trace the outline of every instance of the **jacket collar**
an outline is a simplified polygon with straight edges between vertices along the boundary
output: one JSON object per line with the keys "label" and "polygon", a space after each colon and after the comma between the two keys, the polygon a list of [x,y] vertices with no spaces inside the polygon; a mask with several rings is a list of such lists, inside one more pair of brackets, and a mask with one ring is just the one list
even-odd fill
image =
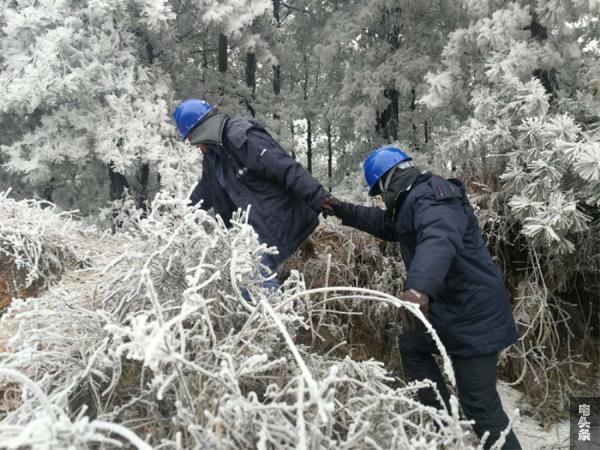
{"label": "jacket collar", "polygon": [[422,183],[427,181],[431,178],[432,174],[429,172],[424,172],[417,175],[413,179],[411,184],[402,191],[396,194],[390,202],[386,202],[387,211],[391,218],[395,218],[397,214],[400,210],[404,202],[414,187]]}
{"label": "jacket collar", "polygon": [[210,115],[192,130],[190,134],[189,140],[192,145],[201,144],[214,145],[218,146],[222,145],[224,127],[229,117],[225,114],[216,112],[216,113]]}

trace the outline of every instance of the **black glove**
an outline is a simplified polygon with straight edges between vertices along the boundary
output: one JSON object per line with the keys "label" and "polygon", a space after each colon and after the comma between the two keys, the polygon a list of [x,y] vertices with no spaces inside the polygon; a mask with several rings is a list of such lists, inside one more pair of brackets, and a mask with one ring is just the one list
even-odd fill
{"label": "black glove", "polygon": [[351,203],[342,201],[333,205],[333,214],[337,217],[342,220],[342,224],[351,216],[353,216],[354,212],[354,207],[356,206]]}
{"label": "black glove", "polygon": [[320,209],[320,212],[324,215],[322,216],[327,217],[333,215],[337,215],[335,212],[336,206],[338,206],[341,202],[340,200],[333,196],[331,196],[325,200]]}

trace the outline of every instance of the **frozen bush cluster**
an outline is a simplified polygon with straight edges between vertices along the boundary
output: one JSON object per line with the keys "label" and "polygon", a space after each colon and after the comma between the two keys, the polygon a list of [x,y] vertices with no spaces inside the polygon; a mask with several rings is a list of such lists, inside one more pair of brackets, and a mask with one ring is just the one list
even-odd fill
{"label": "frozen bush cluster", "polygon": [[[45,277],[44,258],[53,253],[57,242],[73,260],[85,261],[85,266],[70,268],[36,298],[15,300],[0,319],[0,436],[4,448],[70,448],[251,449],[379,449],[472,448],[468,424],[460,420],[455,398],[452,411],[438,411],[419,404],[414,393],[424,383],[398,383],[374,360],[357,361],[344,357],[316,353],[293,338],[298,330],[309,326],[314,304],[330,301],[385,303],[396,307],[403,303],[391,295],[366,289],[335,287],[306,290],[301,274],[294,272],[277,292],[262,288],[260,257],[265,252],[275,251],[260,244],[242,213],[234,217],[229,228],[203,210],[187,207],[184,200],[159,195],[147,217],[112,236],[88,229],[71,217],[30,202],[15,202],[4,195],[0,197],[0,211],[10,207],[16,216],[40,219],[20,221],[20,235],[13,232],[2,214],[0,236],[3,250],[17,256],[36,230],[53,230],[53,233],[38,233],[39,257],[29,261],[32,276]],[[444,359],[447,378],[453,383],[452,369],[446,354]],[[245,301],[240,290],[247,289],[252,301]],[[414,313],[425,322],[418,309]]]}
{"label": "frozen bush cluster", "polygon": [[0,261],[7,261],[24,275],[18,288],[27,288],[36,280],[50,281],[56,279],[66,269],[75,265],[84,265],[91,254],[86,244],[86,238],[90,230],[71,220],[71,212],[58,212],[54,205],[42,201],[32,200],[17,202],[9,197],[10,190],[0,194]]}

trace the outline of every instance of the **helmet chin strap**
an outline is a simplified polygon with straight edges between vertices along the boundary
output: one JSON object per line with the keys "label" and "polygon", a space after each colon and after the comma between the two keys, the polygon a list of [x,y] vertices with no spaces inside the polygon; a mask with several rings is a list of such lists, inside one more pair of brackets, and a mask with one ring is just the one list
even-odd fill
{"label": "helmet chin strap", "polygon": [[384,194],[386,193],[389,187],[390,181],[391,183],[392,176],[397,169],[397,165],[395,167],[391,169],[385,177],[385,180],[383,180],[384,177],[380,178],[379,181],[379,188],[381,193]]}

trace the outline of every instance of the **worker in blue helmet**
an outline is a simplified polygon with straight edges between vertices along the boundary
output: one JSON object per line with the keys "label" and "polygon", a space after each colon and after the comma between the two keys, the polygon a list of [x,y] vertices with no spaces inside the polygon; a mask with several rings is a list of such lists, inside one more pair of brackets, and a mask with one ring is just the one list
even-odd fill
{"label": "worker in blue helmet", "polygon": [[[365,231],[382,239],[399,242],[407,275],[401,299],[416,304],[428,318],[451,357],[455,372],[460,403],[468,419],[473,420],[475,433],[480,437],[489,432],[485,447],[489,449],[509,423],[496,389],[496,371],[498,352],[516,341],[517,335],[509,297],[502,277],[485,245],[479,225],[466,194],[465,186],[456,179],[448,180],[419,169],[407,152],[392,146],[386,146],[373,151],[364,162],[364,173],[371,196],[381,195],[387,209],[355,205],[331,198],[332,213],[341,218],[343,224]],[[438,351],[433,339],[407,310],[401,310],[402,332],[398,340],[400,353],[407,373],[414,380],[429,379],[435,383],[447,408],[450,396],[433,355]],[[429,388],[419,390],[420,401],[429,406],[442,407],[433,390]],[[514,433],[509,431],[503,449],[519,449],[520,445]]]}
{"label": "worker in blue helmet", "polygon": [[176,109],[174,113],[174,117],[182,140],[186,140],[194,128],[204,120],[208,118],[215,109],[213,105],[205,101],[197,99],[188,99],[180,104]]}
{"label": "worker in blue helmet", "polygon": [[[199,99],[187,99],[176,108],[174,116],[181,138],[199,149],[203,154],[202,175],[190,198],[192,206],[198,204],[205,209],[213,209],[228,225],[234,211],[240,208],[245,211],[250,205],[249,222],[257,233],[260,241],[278,249],[278,255],[265,255],[261,263],[274,273],[277,266],[293,253],[318,225],[318,215],[331,209],[331,195],[297,161],[287,154],[263,127],[254,122],[241,117],[230,117],[207,102]],[[273,277],[264,284],[269,288],[276,288],[279,282]]]}

